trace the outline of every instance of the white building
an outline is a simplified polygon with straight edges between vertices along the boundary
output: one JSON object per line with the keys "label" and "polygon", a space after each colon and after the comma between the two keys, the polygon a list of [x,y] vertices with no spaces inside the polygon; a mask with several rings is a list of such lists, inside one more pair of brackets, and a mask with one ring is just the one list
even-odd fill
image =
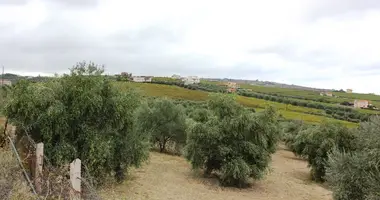
{"label": "white building", "polygon": [[333,96],[332,92],[320,92],[320,96],[326,96],[333,97]]}
{"label": "white building", "polygon": [[5,79],[1,80],[0,78],[0,85],[12,85],[12,82],[9,80]]}
{"label": "white building", "polygon": [[369,101],[367,100],[355,100],[354,103],[354,108],[368,108],[369,104]]}
{"label": "white building", "polygon": [[152,77],[150,76],[133,76],[132,79],[134,82],[150,82],[152,81]]}
{"label": "white building", "polygon": [[183,80],[185,85],[195,84],[200,83],[200,78],[196,76],[187,76],[189,77],[185,77]]}

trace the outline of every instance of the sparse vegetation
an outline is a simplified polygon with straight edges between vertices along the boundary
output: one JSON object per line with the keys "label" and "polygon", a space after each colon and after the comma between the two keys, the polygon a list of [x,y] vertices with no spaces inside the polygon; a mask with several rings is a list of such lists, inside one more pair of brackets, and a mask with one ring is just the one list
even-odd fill
{"label": "sparse vegetation", "polygon": [[18,163],[13,153],[8,147],[4,148],[0,148],[0,199],[5,199],[3,200],[10,199],[26,199],[30,200],[37,199],[30,190],[30,188],[27,183],[24,179],[22,172]]}

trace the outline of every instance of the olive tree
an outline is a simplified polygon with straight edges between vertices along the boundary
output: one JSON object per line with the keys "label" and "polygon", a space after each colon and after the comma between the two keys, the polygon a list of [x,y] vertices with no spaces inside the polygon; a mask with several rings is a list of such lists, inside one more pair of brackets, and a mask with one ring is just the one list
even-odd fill
{"label": "olive tree", "polygon": [[166,150],[168,142],[174,142],[178,144],[184,144],[186,140],[186,115],[184,109],[181,105],[177,105],[171,100],[165,98],[163,99],[156,99],[150,102],[146,103],[139,108],[136,115],[136,122],[137,130],[142,133],[151,135],[151,140],[153,144],[159,144],[160,152],[164,152]]}
{"label": "olive tree", "polygon": [[11,99],[5,109],[6,116],[21,129],[30,134],[35,142],[44,142],[45,154],[54,165],[66,164],[79,157],[90,174],[98,180],[112,173],[118,181],[123,180],[125,171],[131,166],[139,166],[148,156],[148,136],[134,130],[134,111],[139,106],[140,97],[131,91],[122,93],[113,87],[109,79],[102,75],[103,68],[93,63],[82,62],[71,68],[71,74],[46,82],[36,83],[21,81],[14,87]]}
{"label": "olive tree", "polygon": [[328,154],[332,152],[335,149],[342,152],[346,151],[350,151],[355,149],[355,139],[357,136],[353,130],[349,129],[343,125],[325,121],[318,125],[304,130],[301,130],[298,135],[294,139],[294,143],[291,145],[295,154],[299,156],[307,159],[310,167],[311,167],[311,173],[313,180],[320,182],[325,181],[325,176],[328,159]]}
{"label": "olive tree", "polygon": [[263,113],[253,113],[248,111],[236,103],[234,99],[230,97],[222,95],[214,95],[208,103],[208,106],[214,115],[214,117],[209,117],[207,121],[196,122],[189,129],[187,140],[186,153],[186,157],[190,162],[194,169],[202,168],[207,176],[214,172],[220,176],[221,185],[242,187],[246,186],[249,178],[258,179],[262,177],[270,162],[271,154],[275,152],[276,144],[279,139],[279,129],[275,111],[271,108],[266,109]]}
{"label": "olive tree", "polygon": [[371,118],[368,122],[362,122],[358,130],[358,137],[354,140],[355,150],[353,151],[348,151],[344,152],[336,150],[329,154],[329,159],[327,169],[326,178],[331,187],[333,192],[333,196],[335,200],[373,200],[380,199],[380,121],[380,117],[376,116]]}

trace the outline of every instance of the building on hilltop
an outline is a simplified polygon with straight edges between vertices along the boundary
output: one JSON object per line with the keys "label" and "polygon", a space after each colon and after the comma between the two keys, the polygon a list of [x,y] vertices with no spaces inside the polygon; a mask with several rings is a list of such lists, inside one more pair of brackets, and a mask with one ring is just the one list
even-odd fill
{"label": "building on hilltop", "polygon": [[346,92],[348,93],[352,93],[353,91],[353,89],[347,89]]}
{"label": "building on hilltop", "polygon": [[239,87],[237,83],[235,82],[228,82],[223,84],[223,85],[227,86],[227,91],[228,93],[232,93],[236,92]]}
{"label": "building on hilltop", "polygon": [[227,84],[227,87],[232,88],[236,88],[234,89],[238,88],[238,84],[235,82],[227,82],[226,86]]}
{"label": "building on hilltop", "polygon": [[320,92],[320,96],[326,96],[333,97],[334,96],[332,92]]}
{"label": "building on hilltop", "polygon": [[368,107],[370,104],[371,103],[367,100],[355,100],[354,103],[354,108],[368,108]]}
{"label": "building on hilltop", "polygon": [[200,83],[200,78],[196,76],[190,76],[183,78],[184,84],[187,85],[196,84]]}
{"label": "building on hilltop", "polygon": [[132,79],[134,82],[152,82],[152,76],[133,76]]}
{"label": "building on hilltop", "polygon": [[10,80],[6,79],[2,79],[1,78],[0,83],[1,86],[6,85],[12,85],[12,82]]}

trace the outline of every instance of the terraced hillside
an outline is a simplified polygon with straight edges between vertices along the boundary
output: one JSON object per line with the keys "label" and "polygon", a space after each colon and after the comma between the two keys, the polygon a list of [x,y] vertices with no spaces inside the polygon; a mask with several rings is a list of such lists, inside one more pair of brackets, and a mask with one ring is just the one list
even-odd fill
{"label": "terraced hillside", "polygon": [[[343,123],[351,127],[356,126],[357,124],[341,120],[326,117],[323,110],[298,106],[294,106],[285,104],[268,101],[261,99],[247,97],[241,96],[237,96],[237,101],[241,104],[248,107],[254,108],[259,110],[264,108],[268,105],[271,105],[278,109],[280,114],[284,117],[288,119],[297,119],[302,120],[306,122],[313,123],[318,123],[324,120],[328,120]],[[146,83],[122,82],[116,82],[115,85],[122,90],[130,88],[136,88],[143,95],[147,96],[166,97],[176,99],[182,99],[198,101],[203,101],[208,99],[209,93],[202,91],[186,89],[181,87],[169,85]]]}

